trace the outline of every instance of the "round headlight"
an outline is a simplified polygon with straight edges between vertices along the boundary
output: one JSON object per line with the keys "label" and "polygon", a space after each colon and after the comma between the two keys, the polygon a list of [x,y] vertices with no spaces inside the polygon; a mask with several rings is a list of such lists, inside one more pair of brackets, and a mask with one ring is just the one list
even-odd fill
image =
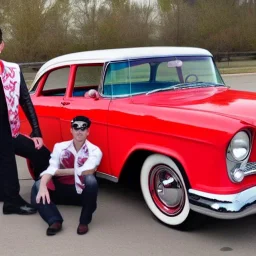
{"label": "round headlight", "polygon": [[243,161],[248,156],[250,149],[250,141],[249,137],[247,133],[243,131],[239,132],[233,137],[233,138],[230,143],[229,150],[229,152],[236,161]]}

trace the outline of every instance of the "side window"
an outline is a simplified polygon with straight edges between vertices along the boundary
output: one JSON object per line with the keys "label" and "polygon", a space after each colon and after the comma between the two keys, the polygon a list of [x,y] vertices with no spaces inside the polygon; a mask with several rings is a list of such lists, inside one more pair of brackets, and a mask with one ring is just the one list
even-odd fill
{"label": "side window", "polygon": [[102,69],[102,66],[78,66],[76,72],[75,80],[74,85],[73,96],[76,97],[84,96],[84,95],[87,91],[91,89],[96,89],[97,91],[100,81]]}
{"label": "side window", "polygon": [[134,66],[132,61],[131,64],[133,64],[129,67],[128,61],[123,63],[120,63],[110,64],[110,67],[108,68],[105,80],[105,84],[124,84],[140,82],[148,82],[150,78],[150,67],[149,63],[135,65]]}
{"label": "side window", "polygon": [[118,84],[129,83],[129,66],[128,62],[121,62],[117,63],[113,63],[109,64],[106,74],[104,85],[110,85],[112,84],[114,85]]}
{"label": "side window", "polygon": [[65,68],[56,69],[49,73],[44,85],[42,92],[42,95],[47,96],[64,96],[65,94],[68,83],[69,74],[70,70],[70,67],[63,67]]}
{"label": "side window", "polygon": [[[144,63],[146,64],[135,65],[137,66],[131,66],[130,71],[131,77],[131,81],[132,83],[145,82],[149,82],[150,78],[150,67],[149,63]],[[132,61],[131,64],[133,63]]]}
{"label": "side window", "polygon": [[103,94],[107,96],[113,96],[111,95],[117,96],[122,95],[126,95],[130,93],[130,89],[129,68],[129,63],[127,62],[120,62],[116,63],[110,63],[107,69],[103,88]]}
{"label": "side window", "polygon": [[143,63],[136,61],[131,61],[130,64],[127,60],[126,62],[111,63],[108,67],[105,78],[103,94],[107,96],[127,96],[127,95],[139,93],[147,91],[150,86],[149,82],[150,78],[150,67],[149,63]]}
{"label": "side window", "polygon": [[168,67],[168,62],[163,62],[161,63],[160,63],[157,69],[156,80],[156,81],[161,82],[179,82],[179,79],[178,74],[176,68],[172,68]]}

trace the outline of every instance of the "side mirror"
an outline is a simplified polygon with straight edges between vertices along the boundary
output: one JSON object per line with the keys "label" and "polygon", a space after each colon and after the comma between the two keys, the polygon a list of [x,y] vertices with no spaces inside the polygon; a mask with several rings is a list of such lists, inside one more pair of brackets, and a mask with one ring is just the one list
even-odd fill
{"label": "side mirror", "polygon": [[99,99],[99,95],[98,91],[94,90],[96,89],[93,89],[89,90],[85,95],[85,97],[88,92],[88,95],[89,97],[94,99],[97,100]]}

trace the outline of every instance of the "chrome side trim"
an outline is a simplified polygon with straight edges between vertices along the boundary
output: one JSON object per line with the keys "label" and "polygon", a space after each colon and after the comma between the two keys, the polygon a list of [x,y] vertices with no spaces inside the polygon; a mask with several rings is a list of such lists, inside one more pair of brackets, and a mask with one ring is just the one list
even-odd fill
{"label": "chrome side trim", "polygon": [[189,189],[188,194],[189,199],[190,203],[190,208],[195,211],[202,214],[216,218],[223,219],[236,219],[244,217],[249,215],[256,214],[256,186],[235,194],[222,195],[206,193],[192,189]]}
{"label": "chrome side trim", "polygon": [[97,177],[109,180],[113,182],[118,183],[119,179],[117,177],[113,176],[103,173],[97,171],[96,174]]}

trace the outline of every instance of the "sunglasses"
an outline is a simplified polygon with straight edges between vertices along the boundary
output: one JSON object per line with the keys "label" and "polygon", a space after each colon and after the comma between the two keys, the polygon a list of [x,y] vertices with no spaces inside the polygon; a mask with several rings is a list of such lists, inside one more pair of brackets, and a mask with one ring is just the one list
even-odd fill
{"label": "sunglasses", "polygon": [[77,124],[78,123],[74,123],[73,125],[72,123],[72,127],[75,131],[82,130],[80,131],[84,131],[88,128],[87,127],[84,123],[82,126]]}

